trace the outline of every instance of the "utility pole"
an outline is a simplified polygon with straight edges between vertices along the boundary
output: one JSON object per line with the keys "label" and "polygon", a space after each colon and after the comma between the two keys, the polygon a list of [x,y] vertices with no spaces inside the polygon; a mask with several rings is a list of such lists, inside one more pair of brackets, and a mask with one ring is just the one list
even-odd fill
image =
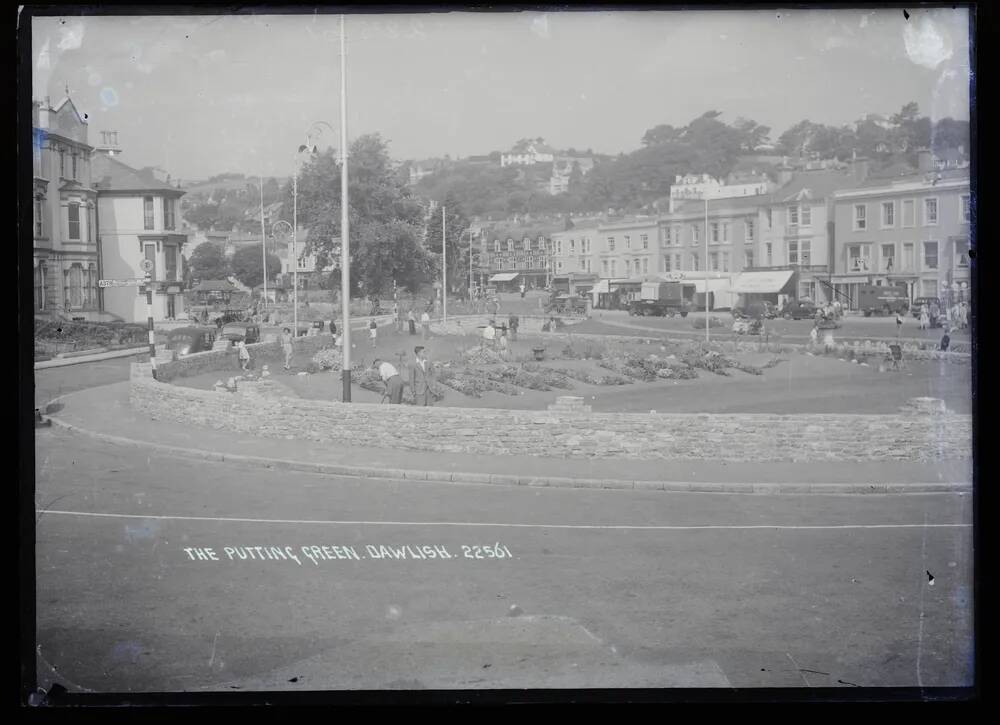
{"label": "utility pole", "polygon": [[341,161],[342,168],[341,177],[341,265],[342,337],[343,363],[342,368],[343,402],[347,403],[351,402],[351,341],[350,318],[350,282],[348,175],[347,122],[346,95],[346,61],[345,16],[341,15]]}
{"label": "utility pole", "polygon": [[710,334],[709,295],[708,272],[708,248],[709,226],[708,201],[708,190],[704,191],[705,213],[705,240],[704,244],[705,256],[704,260],[705,278],[705,337],[706,343],[710,342]]}
{"label": "utility pole", "polygon": [[[268,275],[267,271],[266,242],[266,234],[264,218],[263,189],[263,180],[262,175],[259,176],[260,188],[260,206],[261,222],[262,244],[263,278],[263,309],[266,313],[267,297],[267,279]],[[264,313],[260,322],[263,323]]]}
{"label": "utility pole", "polygon": [[443,275],[442,294],[442,302],[443,322],[447,322],[447,261],[446,250],[447,246],[446,235],[446,221],[445,208],[442,204],[442,247],[443,251],[442,268]]}

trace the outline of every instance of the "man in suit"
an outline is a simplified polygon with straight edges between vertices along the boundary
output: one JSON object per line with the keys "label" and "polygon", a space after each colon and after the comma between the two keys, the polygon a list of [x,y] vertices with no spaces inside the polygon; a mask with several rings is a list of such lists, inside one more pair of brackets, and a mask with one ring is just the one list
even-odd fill
{"label": "man in suit", "polygon": [[415,360],[411,366],[410,379],[410,386],[414,396],[415,406],[429,406],[433,403],[430,386],[432,381],[432,372],[431,365],[427,358],[424,346],[418,346],[414,348]]}

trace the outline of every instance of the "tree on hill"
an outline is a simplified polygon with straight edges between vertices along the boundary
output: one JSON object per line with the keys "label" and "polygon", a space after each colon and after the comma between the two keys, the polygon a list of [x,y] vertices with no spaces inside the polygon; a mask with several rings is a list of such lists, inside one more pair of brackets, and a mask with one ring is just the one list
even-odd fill
{"label": "tree on hill", "polygon": [[187,265],[188,272],[192,281],[215,280],[227,278],[231,272],[228,261],[221,246],[213,243],[205,242],[196,247],[193,251]]}
{"label": "tree on hill", "polygon": [[[260,250],[255,246],[244,246],[235,251],[231,261],[232,274],[243,284],[252,288],[263,282],[263,262]],[[271,280],[281,272],[281,260],[275,255],[269,252],[266,256],[266,260],[268,274],[266,279]]]}
{"label": "tree on hill", "polygon": [[966,154],[970,154],[970,130],[968,121],[957,121],[949,116],[940,120],[933,126],[932,141],[932,146],[935,152],[939,153],[949,150],[957,150],[961,147]]}

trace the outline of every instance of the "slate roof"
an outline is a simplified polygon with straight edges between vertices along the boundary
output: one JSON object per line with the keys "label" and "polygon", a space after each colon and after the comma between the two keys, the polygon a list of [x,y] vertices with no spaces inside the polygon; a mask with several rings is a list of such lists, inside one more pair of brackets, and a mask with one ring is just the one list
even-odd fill
{"label": "slate roof", "polygon": [[145,170],[137,170],[115,159],[104,154],[95,154],[92,158],[92,178],[98,191],[133,191],[137,192],[156,191],[161,193],[170,192],[178,196],[183,195],[184,191],[157,179],[149,172]]}
{"label": "slate roof", "polygon": [[774,201],[780,203],[794,200],[801,191],[808,189],[811,200],[825,199],[837,191],[858,187],[859,183],[853,175],[843,170],[811,170],[796,172],[788,183],[773,192]]}

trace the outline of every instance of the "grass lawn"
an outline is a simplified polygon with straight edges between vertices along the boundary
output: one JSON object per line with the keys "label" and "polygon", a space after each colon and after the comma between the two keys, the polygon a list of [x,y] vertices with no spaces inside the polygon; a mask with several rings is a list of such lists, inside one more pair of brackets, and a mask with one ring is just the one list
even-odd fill
{"label": "grass lawn", "polygon": [[[436,405],[517,409],[543,409],[561,395],[582,396],[595,411],[611,412],[746,413],[892,413],[914,397],[926,396],[944,399],[952,411],[971,413],[970,366],[934,362],[909,364],[909,370],[879,372],[877,361],[865,366],[827,357],[783,353],[781,362],[757,375],[730,368],[726,377],[699,368],[694,379],[634,380],[624,385],[594,385],[570,378],[571,389],[538,390],[509,386],[508,393],[489,390],[477,398],[441,385],[445,397]],[[462,352],[479,348],[479,340],[471,336],[432,336],[426,343],[419,335],[397,334],[390,329],[382,329],[375,349],[357,335],[351,362],[369,365],[377,356],[398,366],[412,361],[414,345],[425,345],[431,360],[447,369],[472,371],[473,376],[532,361],[532,347],[545,346],[546,354],[541,366],[605,377],[616,373],[583,356],[597,352],[618,355],[628,352],[664,357],[682,352],[680,347],[638,342],[601,344],[576,340],[572,346],[576,352],[572,359],[562,354],[566,343],[523,336],[511,345],[511,363],[485,364],[462,362]],[[280,359],[257,360],[257,372],[267,363],[272,379],[283,384],[291,394],[310,399],[341,400],[342,385],[339,370],[304,374],[308,359],[296,359],[293,371],[283,371]],[[211,389],[217,381],[240,373],[236,369],[175,380],[175,384]],[[774,353],[743,352],[726,355],[758,369],[776,357]],[[352,401],[378,403],[382,394],[352,385]]]}

